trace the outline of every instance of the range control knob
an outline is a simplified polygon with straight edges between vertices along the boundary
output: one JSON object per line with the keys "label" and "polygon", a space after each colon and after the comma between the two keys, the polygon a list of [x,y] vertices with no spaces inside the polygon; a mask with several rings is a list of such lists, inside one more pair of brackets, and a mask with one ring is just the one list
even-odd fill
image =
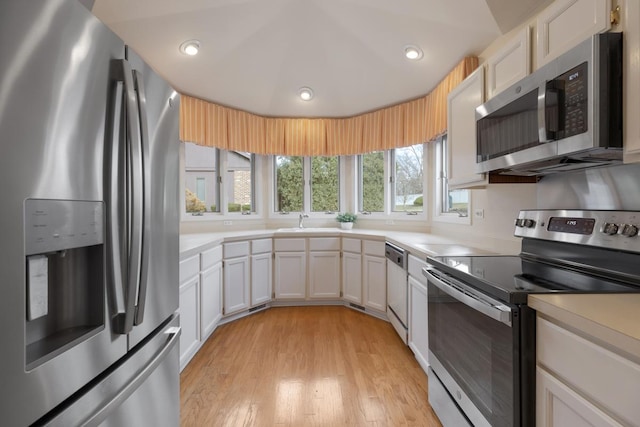
{"label": "range control knob", "polygon": [[623,224],[622,227],[621,234],[626,237],[633,237],[637,235],[638,233],[638,227],[634,225],[628,224]]}
{"label": "range control knob", "polygon": [[602,227],[601,232],[608,235],[613,235],[617,234],[619,228],[617,224],[611,223],[604,223]]}
{"label": "range control knob", "polygon": [[530,219],[520,218],[518,219],[516,219],[515,223],[516,227],[521,227],[530,228],[534,227],[535,223],[535,221]]}

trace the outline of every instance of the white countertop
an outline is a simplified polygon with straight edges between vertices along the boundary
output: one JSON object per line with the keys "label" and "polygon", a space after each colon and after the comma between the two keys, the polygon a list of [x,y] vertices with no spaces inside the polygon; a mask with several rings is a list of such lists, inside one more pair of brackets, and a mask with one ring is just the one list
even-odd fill
{"label": "white countertop", "polygon": [[287,229],[253,230],[212,233],[180,234],[180,258],[185,259],[211,247],[216,246],[224,242],[231,241],[277,237],[315,237],[338,236],[377,240],[386,240],[403,248],[411,254],[422,258],[438,255],[487,255],[491,252],[462,244],[456,241],[440,236],[425,233],[362,229],[343,230],[338,228],[315,228],[299,229],[291,228]]}
{"label": "white countertop", "polygon": [[615,350],[624,352],[640,363],[640,294],[547,294],[543,295],[529,295],[527,304],[543,315],[555,319],[564,324],[591,336],[601,343]]}

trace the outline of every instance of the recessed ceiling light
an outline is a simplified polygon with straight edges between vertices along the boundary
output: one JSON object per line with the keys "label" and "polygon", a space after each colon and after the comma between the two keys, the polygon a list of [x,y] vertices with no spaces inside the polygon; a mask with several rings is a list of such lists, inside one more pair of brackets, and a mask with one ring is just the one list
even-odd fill
{"label": "recessed ceiling light", "polygon": [[184,42],[180,45],[179,50],[183,53],[192,56],[196,55],[198,53],[200,46],[200,41],[196,40],[189,40]]}
{"label": "recessed ceiling light", "polygon": [[414,45],[408,45],[404,47],[404,51],[405,57],[411,60],[418,60],[422,58],[423,54],[422,50],[418,47]]}
{"label": "recessed ceiling light", "polygon": [[303,87],[299,89],[298,93],[301,99],[305,101],[309,101],[313,98],[314,94],[312,89],[308,87]]}

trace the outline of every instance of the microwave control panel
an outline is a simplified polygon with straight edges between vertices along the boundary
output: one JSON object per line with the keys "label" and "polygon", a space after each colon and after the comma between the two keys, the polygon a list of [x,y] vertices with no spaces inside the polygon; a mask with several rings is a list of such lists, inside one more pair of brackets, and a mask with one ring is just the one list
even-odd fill
{"label": "microwave control panel", "polygon": [[547,129],[554,132],[554,139],[560,139],[583,133],[588,130],[588,63],[584,62],[547,83],[546,108]]}

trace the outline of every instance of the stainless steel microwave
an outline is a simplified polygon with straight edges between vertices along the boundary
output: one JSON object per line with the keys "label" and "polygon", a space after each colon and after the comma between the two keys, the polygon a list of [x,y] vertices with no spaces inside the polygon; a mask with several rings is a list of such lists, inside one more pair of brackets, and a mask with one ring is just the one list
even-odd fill
{"label": "stainless steel microwave", "polygon": [[622,161],[622,33],[605,33],[593,36],[497,95],[476,109],[477,172],[499,171],[504,174],[523,175],[539,175],[606,165]]}

